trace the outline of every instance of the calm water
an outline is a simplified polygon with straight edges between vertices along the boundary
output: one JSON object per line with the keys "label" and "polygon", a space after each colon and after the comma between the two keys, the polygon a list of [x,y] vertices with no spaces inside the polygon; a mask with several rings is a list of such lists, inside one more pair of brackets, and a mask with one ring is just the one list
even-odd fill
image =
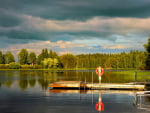
{"label": "calm water", "polygon": [[[88,90],[90,91],[66,90],[49,90],[48,84],[51,83],[62,80],[86,80],[87,82],[91,82],[91,76],[93,71],[94,82],[98,82],[98,78],[95,74],[94,70],[92,71],[77,71],[79,72],[71,71],[66,71],[62,72],[62,71],[57,72],[39,71],[0,71],[0,113],[97,113],[96,107],[96,103],[101,100],[104,105],[103,113],[149,113],[150,109],[150,97],[142,97],[141,106],[134,106],[133,102],[134,100],[135,91],[108,91],[110,90],[104,91],[105,90],[100,91],[96,90],[94,91]],[[118,83],[125,82],[132,82],[133,80],[126,79],[124,75],[115,74],[110,71],[106,72],[102,79],[102,82],[107,82],[111,83],[118,82]],[[149,108],[148,110],[147,105]],[[145,108],[147,109],[140,109]]]}

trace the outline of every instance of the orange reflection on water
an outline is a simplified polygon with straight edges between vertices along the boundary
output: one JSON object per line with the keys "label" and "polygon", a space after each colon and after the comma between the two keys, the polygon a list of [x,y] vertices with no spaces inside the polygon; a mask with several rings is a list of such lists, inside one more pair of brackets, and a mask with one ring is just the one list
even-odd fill
{"label": "orange reflection on water", "polygon": [[97,103],[96,104],[96,110],[99,111],[104,111],[104,104],[102,102],[101,91],[99,91],[99,98]]}

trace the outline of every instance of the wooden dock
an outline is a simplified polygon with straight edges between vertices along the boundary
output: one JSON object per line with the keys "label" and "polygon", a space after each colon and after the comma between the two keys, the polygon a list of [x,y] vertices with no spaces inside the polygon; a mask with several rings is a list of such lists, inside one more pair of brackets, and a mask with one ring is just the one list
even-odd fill
{"label": "wooden dock", "polygon": [[59,81],[61,82],[52,83],[54,84],[49,84],[50,89],[79,89],[77,90],[83,89],[87,90],[88,89],[97,90],[101,89],[112,90],[144,90],[145,86],[145,85],[132,84],[126,83],[100,83],[102,84],[97,83],[91,84],[93,83],[85,83],[81,81]]}

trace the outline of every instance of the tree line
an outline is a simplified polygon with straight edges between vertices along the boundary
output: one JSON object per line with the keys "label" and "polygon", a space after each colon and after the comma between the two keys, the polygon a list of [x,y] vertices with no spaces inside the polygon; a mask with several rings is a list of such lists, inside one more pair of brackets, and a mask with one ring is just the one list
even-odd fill
{"label": "tree line", "polygon": [[118,69],[119,68],[129,68],[146,69],[150,70],[150,37],[148,40],[148,43],[144,45],[146,51],[139,51],[131,50],[130,52],[112,53],[107,54],[105,53],[84,54],[74,55],[70,53],[69,53],[59,56],[55,51],[51,50],[49,50],[46,48],[42,49],[41,53],[38,55],[37,56],[35,52],[28,52],[28,50],[23,48],[23,49],[20,50],[18,54],[18,62],[15,62],[15,59],[12,53],[9,51],[4,54],[0,51],[0,68],[5,69],[5,68],[16,69],[21,68],[25,69],[28,68],[41,69],[60,68],[67,68],[65,69],[72,68],[95,68],[99,66],[106,68],[110,68],[108,69],[114,68]]}
{"label": "tree line", "polygon": [[[4,54],[0,51],[0,64],[7,64],[11,65],[7,68],[20,68],[21,65],[23,69],[24,68],[42,68],[46,69],[51,68],[95,68],[99,66],[101,66],[105,68],[133,68],[144,69],[146,65],[145,65],[147,54],[146,52],[142,51],[131,51],[128,53],[124,52],[120,53],[112,54],[101,53],[87,54],[74,55],[70,53],[59,56],[55,51],[49,50],[46,48],[44,49],[42,49],[41,53],[38,55],[37,56],[35,52],[28,52],[27,49],[21,49],[19,53],[18,54],[18,62],[15,62],[15,59],[12,53],[9,51]],[[0,66],[0,68],[4,68],[2,67]]]}
{"label": "tree line", "polygon": [[55,68],[62,67],[60,60],[60,56],[58,56],[58,55],[55,51],[49,50],[49,52],[47,48],[43,49],[42,50],[40,54],[38,55],[37,56],[35,52],[28,52],[28,50],[23,48],[23,49],[20,50],[18,54],[18,62],[15,62],[15,59],[12,53],[9,51],[4,54],[3,55],[1,50],[0,53],[0,68],[9,68],[13,69],[13,68],[15,69],[22,68],[26,69],[24,68],[34,68],[38,69],[45,68]]}
{"label": "tree line", "polygon": [[130,51],[129,53],[121,52],[123,53],[113,54],[101,54],[97,53],[93,54],[87,54],[77,55],[78,61],[77,59],[77,64],[79,68],[85,67],[88,68],[95,68],[99,66],[99,65],[105,68],[135,68],[142,69],[144,67],[145,61],[146,53],[141,51]]}

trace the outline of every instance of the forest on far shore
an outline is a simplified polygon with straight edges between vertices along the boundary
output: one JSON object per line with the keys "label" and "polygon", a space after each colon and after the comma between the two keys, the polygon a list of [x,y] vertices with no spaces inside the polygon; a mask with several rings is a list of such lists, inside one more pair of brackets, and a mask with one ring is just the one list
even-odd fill
{"label": "forest on far shore", "polygon": [[18,54],[18,62],[16,62],[14,56],[11,51],[9,51],[3,54],[1,50],[0,53],[0,69],[55,69],[60,68],[65,69],[76,68],[95,68],[99,66],[104,67],[102,68],[107,68],[111,69],[116,68],[114,69],[123,68],[131,68],[143,70],[146,69],[150,69],[150,37],[148,40],[148,44],[144,44],[146,51],[139,51],[131,50],[130,52],[112,53],[107,54],[105,53],[84,54],[74,55],[70,53],[69,53],[59,56],[55,51],[51,50],[49,50],[46,48],[42,49],[41,53],[38,55],[37,56],[35,52],[29,52],[27,51],[29,50],[22,48]]}

